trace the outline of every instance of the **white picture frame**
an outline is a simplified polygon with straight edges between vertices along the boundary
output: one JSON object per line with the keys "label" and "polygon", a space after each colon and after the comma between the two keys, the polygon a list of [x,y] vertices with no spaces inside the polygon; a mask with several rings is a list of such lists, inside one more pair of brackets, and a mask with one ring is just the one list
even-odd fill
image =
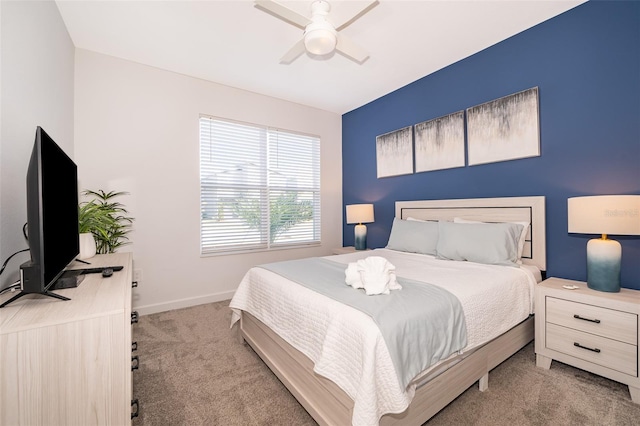
{"label": "white picture frame", "polygon": [[415,173],[461,167],[465,166],[464,109],[441,117],[419,123],[414,125],[415,161]]}
{"label": "white picture frame", "polygon": [[539,110],[538,87],[535,87],[488,102],[467,109],[467,129],[468,165],[475,165],[540,156],[539,117]]}
{"label": "white picture frame", "polygon": [[411,125],[407,127],[384,134],[376,137],[377,178],[389,177],[413,173],[413,129]]}

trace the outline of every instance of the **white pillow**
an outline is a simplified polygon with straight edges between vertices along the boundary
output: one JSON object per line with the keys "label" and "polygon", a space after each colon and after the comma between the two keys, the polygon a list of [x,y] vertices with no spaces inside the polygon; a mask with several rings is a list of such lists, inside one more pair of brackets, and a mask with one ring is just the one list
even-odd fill
{"label": "white pillow", "polygon": [[[503,222],[506,223],[512,223],[521,225],[523,228],[519,237],[518,242],[518,252],[517,256],[519,260],[522,256],[524,250],[524,246],[526,242],[526,237],[528,233],[529,227],[529,222]],[[462,219],[464,218],[455,217],[454,220],[455,223],[479,223],[486,224],[491,222],[485,222],[472,220]]]}
{"label": "white pillow", "polygon": [[440,221],[438,229],[437,257],[442,259],[474,262],[479,263],[510,266],[517,266],[518,239],[523,226],[515,223],[460,223]]}

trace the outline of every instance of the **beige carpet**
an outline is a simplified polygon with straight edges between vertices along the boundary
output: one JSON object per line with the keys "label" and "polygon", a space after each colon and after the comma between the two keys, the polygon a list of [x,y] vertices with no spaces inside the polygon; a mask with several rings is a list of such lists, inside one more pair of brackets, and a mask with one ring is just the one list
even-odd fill
{"label": "beige carpet", "polygon": [[[241,344],[229,328],[230,312],[226,301],[141,317],[134,329],[134,338],[139,343],[140,369],[134,373],[134,397],[140,400],[140,416],[134,421],[133,426],[172,425],[316,425],[313,420],[248,346]],[[443,425],[640,425],[640,406],[632,403],[626,386],[557,362],[548,371],[535,367],[534,344],[530,344],[490,373],[488,391],[480,392],[475,384],[428,422],[428,426]]]}

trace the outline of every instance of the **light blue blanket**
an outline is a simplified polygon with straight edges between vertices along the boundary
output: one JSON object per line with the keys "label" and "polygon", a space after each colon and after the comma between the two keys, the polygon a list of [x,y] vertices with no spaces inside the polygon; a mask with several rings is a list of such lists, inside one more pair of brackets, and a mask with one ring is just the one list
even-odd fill
{"label": "light blue blanket", "polygon": [[347,265],[320,258],[310,258],[260,265],[259,267],[269,270],[319,293],[357,309],[368,315],[376,322],[386,343],[402,389],[405,389],[414,377],[423,370],[466,346],[467,336],[464,314],[459,300],[452,294],[440,287],[426,283],[398,277],[397,281],[403,286],[402,290],[394,290],[388,295],[367,296],[363,289],[357,290],[345,284],[345,272]]}

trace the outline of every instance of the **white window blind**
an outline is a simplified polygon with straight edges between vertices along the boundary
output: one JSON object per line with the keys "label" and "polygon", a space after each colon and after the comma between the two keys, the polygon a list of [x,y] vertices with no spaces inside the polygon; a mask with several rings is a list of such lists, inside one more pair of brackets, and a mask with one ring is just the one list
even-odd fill
{"label": "white window blind", "polygon": [[244,123],[233,122],[210,117],[200,116],[201,243],[201,254],[237,251],[261,250],[316,243],[320,243],[320,140],[316,137]]}

